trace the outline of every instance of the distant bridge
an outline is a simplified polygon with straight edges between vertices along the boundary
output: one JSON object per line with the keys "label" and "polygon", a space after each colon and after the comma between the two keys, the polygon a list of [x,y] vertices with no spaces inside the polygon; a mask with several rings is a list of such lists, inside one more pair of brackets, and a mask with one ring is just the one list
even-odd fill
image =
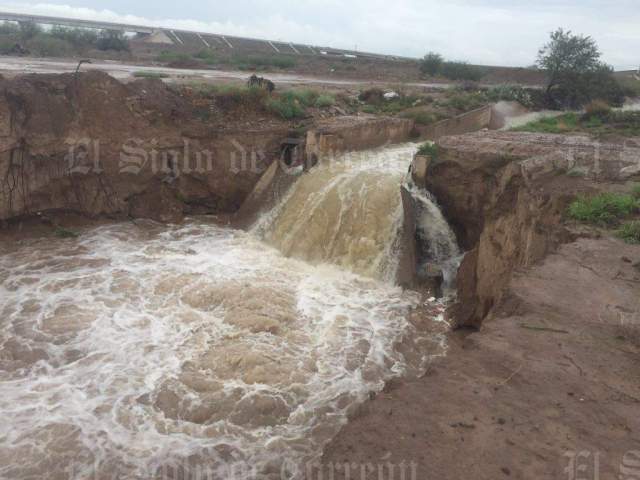
{"label": "distant bridge", "polygon": [[22,23],[30,23],[71,27],[76,28],[85,28],[137,33],[149,37],[149,42],[173,44],[177,46],[190,46],[194,48],[211,48],[236,49],[248,51],[292,54],[297,55],[316,55],[337,56],[349,58],[358,57],[389,60],[416,60],[412,58],[353,51],[302,44],[261,39],[240,37],[203,32],[157,27],[69,18],[22,14],[7,12],[0,12],[0,20]]}

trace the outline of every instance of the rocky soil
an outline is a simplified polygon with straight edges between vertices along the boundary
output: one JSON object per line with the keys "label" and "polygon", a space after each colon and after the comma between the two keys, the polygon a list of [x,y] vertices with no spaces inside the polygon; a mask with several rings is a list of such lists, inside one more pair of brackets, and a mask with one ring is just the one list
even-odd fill
{"label": "rocky soil", "polygon": [[[566,206],[577,194],[605,190],[627,191],[640,158],[633,143],[598,144],[586,137],[486,132],[440,139],[438,156],[428,167],[427,181],[454,227],[467,253],[459,274],[460,299],[452,318],[461,328],[450,332],[448,356],[434,360],[423,379],[396,381],[363,408],[325,450],[321,470],[338,478],[397,478],[403,468],[408,478],[485,479],[632,478],[640,463],[640,316],[640,247],[613,238],[609,233],[572,224],[565,219]],[[583,175],[566,175],[578,166]],[[395,477],[389,473],[388,465],[396,466]],[[307,478],[320,478],[317,468]]]}

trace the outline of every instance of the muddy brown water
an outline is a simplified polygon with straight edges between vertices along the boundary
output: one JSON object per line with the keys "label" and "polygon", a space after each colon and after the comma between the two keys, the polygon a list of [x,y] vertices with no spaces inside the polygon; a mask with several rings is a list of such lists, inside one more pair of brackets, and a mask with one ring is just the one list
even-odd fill
{"label": "muddy brown water", "polygon": [[[344,163],[331,173],[306,174],[285,200],[248,233],[221,227],[203,219],[192,219],[180,226],[168,226],[146,221],[106,225],[84,230],[77,239],[35,238],[3,247],[0,263],[0,407],[4,415],[0,436],[0,476],[13,479],[62,478],[295,478],[301,464],[315,459],[355,409],[394,376],[419,374],[430,357],[444,353],[443,337],[417,330],[409,320],[410,313],[425,306],[417,293],[397,288],[392,281],[400,211],[399,186],[416,146],[411,145],[378,150],[365,162]],[[308,214],[299,217],[288,207],[295,201]]]}

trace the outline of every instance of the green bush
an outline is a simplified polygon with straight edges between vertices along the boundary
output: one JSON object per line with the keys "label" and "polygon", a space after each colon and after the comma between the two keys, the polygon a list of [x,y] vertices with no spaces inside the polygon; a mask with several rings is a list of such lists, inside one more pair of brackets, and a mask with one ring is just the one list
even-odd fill
{"label": "green bush", "polygon": [[286,120],[290,120],[303,117],[305,116],[305,110],[292,96],[284,96],[279,98],[272,98],[268,100],[267,107],[271,112]]}
{"label": "green bush", "polygon": [[414,120],[415,123],[419,125],[429,125],[437,122],[443,119],[443,115],[436,112],[429,112],[422,110],[417,111],[412,111],[404,112],[400,115],[404,118],[408,118]]}
{"label": "green bush", "polygon": [[202,61],[206,64],[211,65],[219,63],[224,63],[219,59],[218,59],[214,53],[210,50],[201,50],[193,56]]}
{"label": "green bush", "polygon": [[93,30],[78,28],[68,28],[60,26],[53,26],[49,33],[51,36],[68,42],[76,47],[90,47],[95,45],[98,39],[97,33]]}
{"label": "green bush", "polygon": [[19,25],[20,36],[24,41],[32,39],[43,34],[42,28],[39,25],[32,22],[21,22]]}
{"label": "green bush", "polygon": [[637,184],[639,185],[635,185],[632,189],[632,191],[631,193],[633,197],[639,200],[640,200],[640,184]]}
{"label": "green bush", "polygon": [[487,93],[488,98],[493,102],[504,101],[511,101],[519,103],[527,108],[531,108],[534,107],[534,102],[531,93],[526,89],[517,85],[501,85],[490,89]]}
{"label": "green bush", "polygon": [[455,93],[452,97],[447,100],[446,105],[449,107],[462,112],[470,111],[481,107],[490,102],[486,95],[482,92],[466,93],[462,92],[460,93]]}
{"label": "green bush", "polygon": [[100,33],[96,42],[96,48],[105,51],[109,50],[118,51],[129,51],[129,43],[123,32],[108,30],[102,30]]}
{"label": "green bush", "polygon": [[327,94],[322,94],[320,95],[319,95],[315,102],[315,106],[318,108],[327,108],[333,106],[335,103],[335,98],[333,95]]}
{"label": "green bush", "polygon": [[39,56],[48,57],[61,57],[71,55],[73,51],[72,45],[67,41],[45,34],[41,34],[34,37],[27,42],[27,48]]}
{"label": "green bush", "polygon": [[434,76],[440,73],[442,67],[444,62],[444,58],[440,54],[432,52],[428,52],[422,60],[420,64],[420,71],[424,74]]}
{"label": "green bush", "polygon": [[441,71],[443,76],[451,80],[458,80],[479,81],[484,75],[484,70],[480,67],[474,66],[464,62],[457,62],[447,61],[442,64]]}
{"label": "green bush", "polygon": [[427,156],[431,157],[433,159],[437,159],[439,151],[438,147],[435,143],[427,142],[419,147],[418,151],[418,155]]}
{"label": "green bush", "polygon": [[296,64],[296,59],[286,56],[268,56],[254,55],[242,56],[238,55],[231,58],[231,63],[235,64],[238,68],[251,69],[258,67],[268,68],[269,67],[274,67],[282,69],[293,68]]}
{"label": "green bush", "polygon": [[0,55],[8,55],[13,54],[16,47],[16,42],[10,38],[0,38]]}
{"label": "green bush", "polygon": [[640,244],[640,221],[634,221],[632,222],[624,223],[618,231],[617,229],[616,235],[621,238],[626,242],[632,244]]}
{"label": "green bush", "polygon": [[289,90],[282,93],[280,97],[284,99],[288,102],[295,102],[299,103],[302,107],[309,107],[315,104],[320,95],[317,91],[310,89],[300,89],[296,90]]}
{"label": "green bush", "polygon": [[554,117],[544,118],[514,129],[516,131],[540,133],[549,133],[560,134],[576,130],[578,127],[579,117],[574,113],[570,113]]}
{"label": "green bush", "polygon": [[631,195],[611,193],[603,193],[590,198],[584,197],[580,198],[572,203],[569,208],[569,216],[574,219],[583,222],[602,226],[613,225],[620,219],[632,214],[638,207],[638,200]]}
{"label": "green bush", "polygon": [[17,35],[20,31],[18,24],[10,22],[5,21],[5,22],[0,23],[0,35]]}

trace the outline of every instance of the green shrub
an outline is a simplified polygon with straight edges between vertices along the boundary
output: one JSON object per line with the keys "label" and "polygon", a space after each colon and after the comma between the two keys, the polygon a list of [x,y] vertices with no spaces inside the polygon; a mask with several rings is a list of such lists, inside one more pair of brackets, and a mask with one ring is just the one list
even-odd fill
{"label": "green shrub", "polygon": [[471,65],[465,62],[457,62],[447,61],[442,64],[441,71],[443,76],[451,80],[460,80],[479,81],[484,75],[484,70],[479,67]]}
{"label": "green shrub", "polygon": [[640,221],[634,221],[632,222],[628,222],[623,224],[619,230],[617,230],[616,235],[621,238],[626,242],[632,244],[640,244]]}
{"label": "green shrub", "polygon": [[584,197],[580,198],[572,203],[569,208],[569,216],[574,219],[583,222],[603,226],[615,224],[620,219],[632,214],[638,207],[638,200],[631,195],[611,193],[603,193],[590,198]]}
{"label": "green shrub", "polygon": [[437,122],[443,119],[444,116],[436,112],[429,112],[422,110],[412,111],[404,112],[400,115],[404,118],[408,118],[414,120],[415,123],[419,125],[429,125]]}
{"label": "green shrub", "polygon": [[333,95],[327,94],[322,94],[320,95],[319,95],[315,102],[315,106],[318,108],[327,108],[333,106],[335,103],[335,98]]}
{"label": "green shrub", "polygon": [[105,51],[109,50],[120,51],[129,51],[129,44],[127,39],[123,32],[108,30],[102,30],[99,35],[96,44],[96,48]]}
{"label": "green shrub", "polygon": [[218,63],[221,63],[215,55],[211,50],[202,50],[193,55],[193,57],[201,61],[206,64],[211,65]]}
{"label": "green shrub", "polygon": [[517,85],[501,85],[490,89],[487,93],[488,98],[493,102],[502,101],[513,101],[519,103],[527,108],[531,108],[534,107],[534,102],[531,93],[526,89]]}
{"label": "green shrub", "polygon": [[217,105],[223,109],[228,110],[242,106],[247,107],[253,107],[264,108],[266,104],[266,100],[268,96],[268,92],[262,88],[254,87],[231,85],[221,85],[217,86],[209,86],[207,90],[214,95]]}
{"label": "green shrub", "polygon": [[362,107],[362,111],[363,113],[372,114],[377,114],[378,112],[378,108],[374,105],[365,105]]}
{"label": "green shrub", "polygon": [[302,107],[308,107],[314,105],[320,95],[317,91],[310,89],[299,89],[295,90],[289,90],[284,92],[279,96],[289,102],[295,102],[299,103]]}
{"label": "green shrub", "polygon": [[16,41],[10,38],[0,38],[0,55],[8,55],[13,54],[15,49],[16,49]]}
{"label": "green shrub", "polygon": [[461,93],[455,93],[452,97],[447,100],[446,105],[461,112],[470,111],[481,107],[487,104],[489,101],[486,95],[482,92],[478,92],[468,93],[465,92]]}
{"label": "green shrub", "polygon": [[267,56],[255,55],[241,56],[240,55],[232,57],[231,62],[239,68],[244,67],[244,69],[253,69],[257,67],[261,67],[265,68],[270,67],[274,67],[282,69],[292,68],[296,65],[296,61],[294,58],[286,56]]}
{"label": "green shrub", "polygon": [[298,101],[297,101],[291,96],[284,96],[279,98],[272,98],[268,100],[267,107],[271,112],[286,120],[290,120],[303,117],[305,116],[305,111]]}
{"label": "green shrub", "polygon": [[640,200],[640,184],[636,185],[632,188],[632,196],[637,199]]}
{"label": "green shrub", "polygon": [[434,159],[438,158],[437,157],[439,152],[438,147],[435,143],[427,142],[419,147],[417,154],[419,155],[432,157],[430,158]]}
{"label": "green shrub", "polygon": [[34,37],[27,42],[27,48],[39,56],[48,57],[59,57],[71,55],[73,49],[70,43],[64,40],[45,34],[41,34]]}
{"label": "green shrub", "polygon": [[15,23],[5,21],[5,22],[0,23],[0,35],[15,35],[19,33],[20,31],[19,25]]}
{"label": "green shrub", "polygon": [[551,133],[560,134],[576,130],[578,127],[579,117],[574,113],[570,113],[561,116],[545,118],[535,121],[514,129],[515,131],[519,131],[539,133]]}
{"label": "green shrub", "polygon": [[20,36],[24,41],[32,39],[43,34],[42,28],[39,25],[32,22],[21,22],[19,25]]}
{"label": "green shrub", "polygon": [[60,26],[53,26],[49,33],[51,36],[68,42],[76,47],[90,47],[95,45],[98,39],[97,33],[93,30],[78,28],[68,28]]}
{"label": "green shrub", "polygon": [[440,72],[444,62],[444,58],[440,54],[432,52],[428,52],[422,60],[420,64],[420,71],[424,74],[432,76],[436,75]]}

